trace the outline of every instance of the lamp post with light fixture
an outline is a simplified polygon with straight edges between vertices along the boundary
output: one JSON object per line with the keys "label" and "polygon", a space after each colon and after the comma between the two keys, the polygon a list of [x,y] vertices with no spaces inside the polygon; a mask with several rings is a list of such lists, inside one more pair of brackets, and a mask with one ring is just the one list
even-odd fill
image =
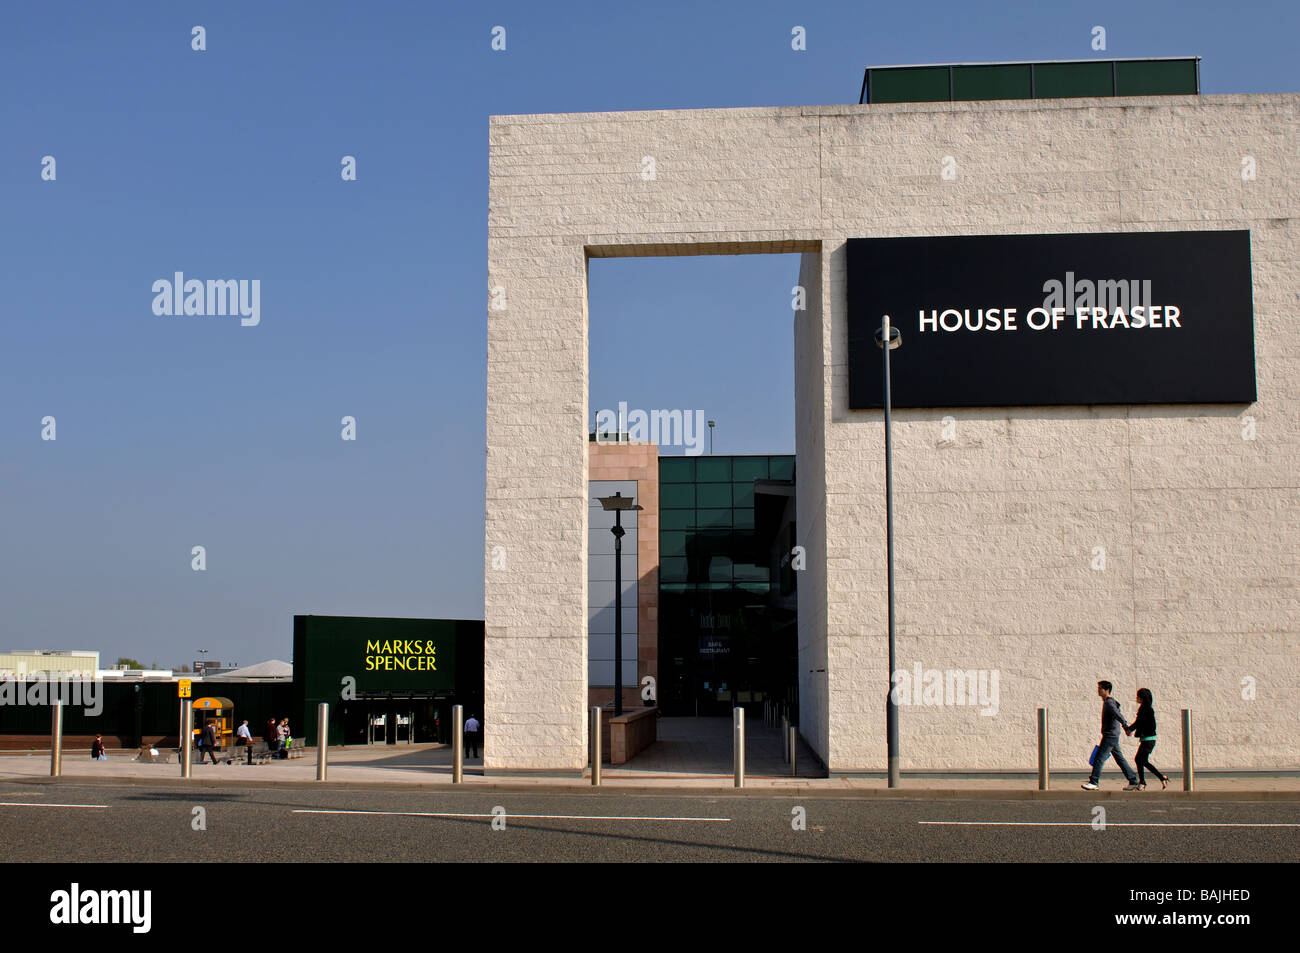
{"label": "lamp post with light fixture", "polygon": [[597,498],[605,511],[615,511],[615,525],[611,528],[615,541],[615,683],[614,716],[622,716],[622,676],[621,571],[622,537],[626,534],[621,525],[621,512],[626,511],[638,511],[644,508],[634,503],[634,497],[624,497],[619,490],[613,496]]}
{"label": "lamp post with light fixture", "polygon": [[882,351],[886,471],[887,537],[888,639],[887,746],[888,788],[899,787],[899,713],[892,680],[896,667],[895,592],[892,489],[892,410],[890,368],[890,352],[901,345],[901,334],[898,329],[891,326],[888,314],[882,316],[881,328],[875,332],[876,344]]}

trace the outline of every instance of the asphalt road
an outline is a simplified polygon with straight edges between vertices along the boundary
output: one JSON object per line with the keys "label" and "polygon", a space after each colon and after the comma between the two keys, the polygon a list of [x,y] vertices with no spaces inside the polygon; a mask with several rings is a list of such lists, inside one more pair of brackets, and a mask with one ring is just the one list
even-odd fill
{"label": "asphalt road", "polygon": [[[845,861],[900,862],[1097,861],[1100,849],[1115,859],[1146,862],[1295,862],[1300,855],[1300,801],[1183,800],[1144,793],[1127,799],[1075,797],[1059,800],[820,796],[739,796],[691,794],[433,792],[403,789],[216,785],[0,782],[0,841],[11,847],[11,860],[71,862],[349,862],[513,861],[576,862],[732,862]],[[803,808],[805,830],[795,827]]]}

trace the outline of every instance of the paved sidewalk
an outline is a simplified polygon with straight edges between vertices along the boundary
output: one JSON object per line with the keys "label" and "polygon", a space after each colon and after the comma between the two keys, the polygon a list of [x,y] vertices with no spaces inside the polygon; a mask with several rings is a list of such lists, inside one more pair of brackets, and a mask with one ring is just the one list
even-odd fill
{"label": "paved sidewalk", "polygon": [[[1083,797],[1185,797],[1180,777],[1174,776],[1167,791],[1162,792],[1157,782],[1142,793],[1121,793],[1123,781],[1117,773],[1105,772],[1099,792],[1084,792],[1078,787],[1086,778],[1086,771],[1053,773],[1051,792],[1038,792],[1036,774],[1008,774],[993,776],[903,775],[901,787],[890,792],[885,777],[840,777],[834,778],[790,777],[778,749],[776,754],[749,752],[745,790],[770,793],[785,791],[828,795],[878,793],[884,796],[906,796],[925,792],[940,796],[1005,795],[1015,797],[1035,797],[1071,794]],[[451,748],[438,745],[373,746],[329,749],[328,784],[451,786]],[[667,790],[734,791],[730,772],[698,772],[686,761],[675,762],[671,740],[666,738],[668,750],[624,767],[603,767],[604,788],[631,792]],[[107,761],[94,761],[80,752],[64,754],[62,778],[150,782],[181,782],[179,763],[138,763],[133,752],[112,752]],[[192,779],[222,782],[315,783],[315,749],[302,758],[251,766],[244,764],[192,764]],[[1300,800],[1300,774],[1224,773],[1197,773],[1196,792]],[[463,789],[512,788],[590,790],[590,778],[498,774],[484,775],[480,759],[466,761]],[[26,754],[0,754],[0,780],[49,779],[49,751]]]}

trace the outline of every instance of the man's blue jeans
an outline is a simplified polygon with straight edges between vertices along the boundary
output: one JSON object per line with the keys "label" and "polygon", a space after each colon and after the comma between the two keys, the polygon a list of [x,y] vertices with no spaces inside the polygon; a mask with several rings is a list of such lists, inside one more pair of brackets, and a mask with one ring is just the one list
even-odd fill
{"label": "man's blue jeans", "polygon": [[1107,758],[1113,754],[1116,764],[1130,783],[1136,783],[1136,774],[1120,748],[1120,739],[1116,737],[1104,737],[1101,741],[1093,765],[1089,783],[1097,784],[1099,780],[1102,767]]}

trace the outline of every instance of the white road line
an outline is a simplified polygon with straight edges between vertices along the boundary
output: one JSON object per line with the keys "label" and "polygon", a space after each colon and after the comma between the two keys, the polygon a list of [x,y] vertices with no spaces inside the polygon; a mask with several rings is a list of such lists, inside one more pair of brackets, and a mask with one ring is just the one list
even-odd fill
{"label": "white road line", "polygon": [[428,817],[493,819],[497,817],[516,819],[608,820],[615,821],[658,821],[705,822],[730,822],[732,818],[708,817],[674,817],[534,814],[512,814],[433,812],[398,812],[378,811],[307,809],[295,809],[292,813],[303,814],[365,815]]}
{"label": "white road line", "polygon": [[77,808],[100,809],[107,809],[108,805],[80,804],[42,803],[12,802],[0,802],[0,807],[32,807],[55,808]]}
{"label": "white road line", "polygon": [[[1213,823],[1113,822],[1107,821],[1104,827],[1178,827],[1201,828],[1300,828],[1300,823]],[[1092,827],[1092,822],[1014,822],[952,821],[920,820],[919,824],[954,826],[1031,826]]]}

